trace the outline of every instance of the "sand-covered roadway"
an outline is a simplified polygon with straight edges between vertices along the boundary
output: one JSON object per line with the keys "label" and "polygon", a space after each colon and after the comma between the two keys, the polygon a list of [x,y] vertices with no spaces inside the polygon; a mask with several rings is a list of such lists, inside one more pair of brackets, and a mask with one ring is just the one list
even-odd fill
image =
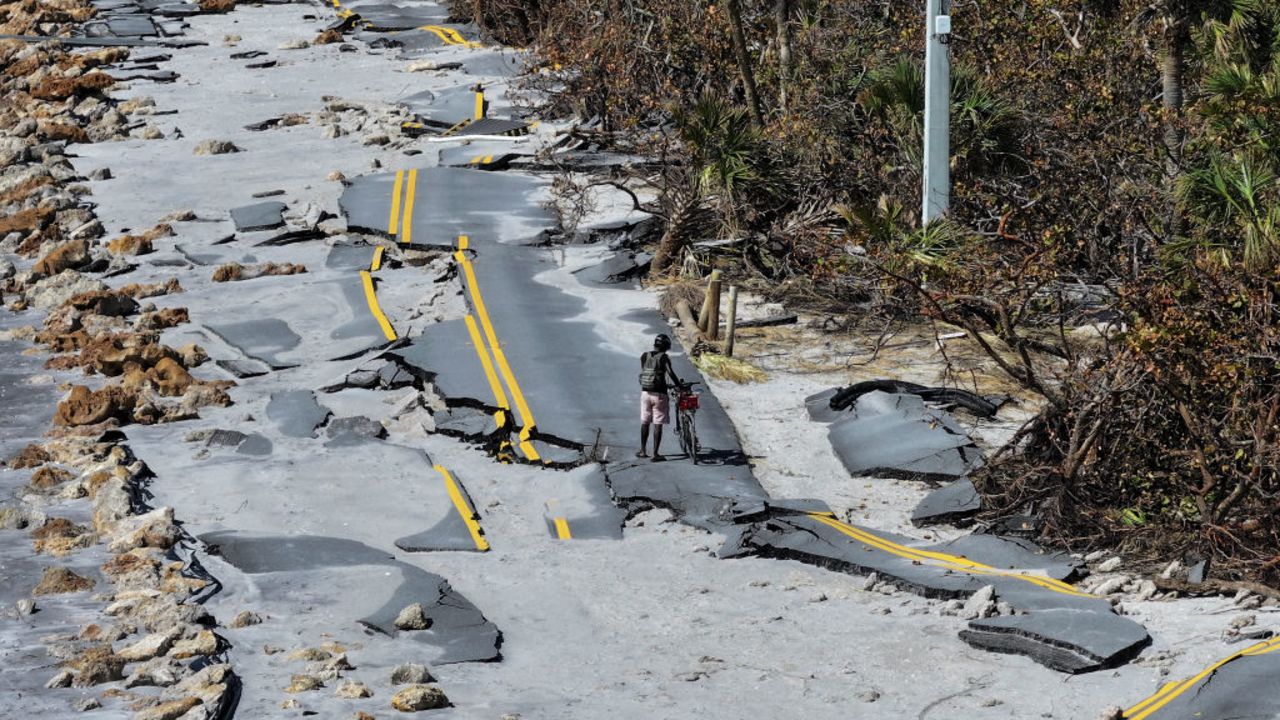
{"label": "sand-covered roadway", "polygon": [[[919,482],[851,476],[833,420],[805,406],[806,397],[862,376],[777,370],[767,384],[740,386],[703,378],[681,350],[675,356],[677,374],[709,384],[698,419],[704,451],[695,466],[668,436],[666,464],[635,459],[638,356],[659,332],[673,333],[651,294],[615,276],[630,255],[625,233],[592,232],[643,219],[604,201],[571,238],[562,237],[550,173],[534,155],[557,148],[570,121],[528,115],[519,76],[529,57],[485,42],[439,6],[429,3],[267,4],[196,16],[174,3],[120,13],[93,41],[132,44],[131,58],[103,57],[114,82],[97,100],[121,112],[113,133],[63,147],[83,216],[83,258],[39,266],[72,237],[21,251],[19,236],[2,247],[13,268],[4,328],[0,449],[11,459],[33,440],[49,450],[3,469],[7,521],[0,533],[5,619],[0,631],[0,713],[60,718],[82,709],[104,717],[382,717],[417,710],[442,718],[687,717],[1081,718],[1120,706],[1127,718],[1272,716],[1272,644],[1251,644],[1273,607],[1236,608],[1229,599],[1172,601],[1109,569],[1081,583],[1087,562],[996,536],[912,527],[908,516],[926,490]],[[71,569],[60,586],[26,604],[49,567]],[[897,368],[906,380],[935,381],[925,364]],[[28,342],[72,360],[42,366]],[[1002,430],[966,416],[974,434]],[[55,436],[41,438],[58,403]],[[861,421],[885,422],[866,406]]]}

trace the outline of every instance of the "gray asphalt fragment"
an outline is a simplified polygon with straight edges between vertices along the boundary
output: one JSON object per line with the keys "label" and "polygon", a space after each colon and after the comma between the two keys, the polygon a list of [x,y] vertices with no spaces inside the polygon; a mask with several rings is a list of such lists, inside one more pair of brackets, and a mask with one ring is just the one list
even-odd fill
{"label": "gray asphalt fragment", "polygon": [[[444,578],[397,560],[393,556],[356,541],[333,537],[252,535],[232,532],[213,532],[200,537],[202,541],[225,560],[249,575],[273,575],[277,581],[266,578],[259,580],[265,594],[305,583],[305,579],[288,577],[352,567],[373,565],[392,568],[401,574],[401,582],[388,598],[359,622],[369,628],[390,636],[407,635],[416,641],[439,649],[439,654],[431,660],[436,664],[497,660],[500,656],[501,633],[472,603],[452,588]],[[401,610],[412,603],[421,603],[430,624],[427,630],[400,632],[393,622]]]}

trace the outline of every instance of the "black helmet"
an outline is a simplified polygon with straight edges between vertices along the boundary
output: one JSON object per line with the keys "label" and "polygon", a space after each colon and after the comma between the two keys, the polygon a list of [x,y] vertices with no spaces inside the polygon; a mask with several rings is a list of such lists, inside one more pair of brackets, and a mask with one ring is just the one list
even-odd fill
{"label": "black helmet", "polygon": [[669,350],[672,344],[670,338],[664,334],[658,334],[654,340],[654,346],[655,350],[662,351]]}

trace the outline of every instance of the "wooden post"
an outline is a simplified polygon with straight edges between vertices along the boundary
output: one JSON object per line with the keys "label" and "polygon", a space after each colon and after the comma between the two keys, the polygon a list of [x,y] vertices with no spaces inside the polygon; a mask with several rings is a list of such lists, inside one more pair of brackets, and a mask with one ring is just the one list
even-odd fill
{"label": "wooden post", "polygon": [[729,357],[733,357],[735,339],[736,319],[736,307],[737,303],[738,289],[736,285],[732,285],[729,289],[729,302],[726,329],[725,356]]}
{"label": "wooden post", "polygon": [[714,273],[709,285],[708,292],[710,303],[707,321],[706,335],[710,341],[715,341],[719,339],[719,325],[721,290],[721,282],[718,273]]}
{"label": "wooden post", "polygon": [[688,302],[684,300],[679,300],[676,306],[677,314],[681,320],[682,325],[689,329],[691,335],[695,342],[703,336],[697,325]]}
{"label": "wooden post", "polygon": [[697,327],[711,338],[711,330],[708,324],[708,321],[712,305],[712,298],[711,289],[713,284],[718,285],[720,277],[720,270],[713,270],[709,279],[709,283],[704,295],[704,301],[699,313]]}

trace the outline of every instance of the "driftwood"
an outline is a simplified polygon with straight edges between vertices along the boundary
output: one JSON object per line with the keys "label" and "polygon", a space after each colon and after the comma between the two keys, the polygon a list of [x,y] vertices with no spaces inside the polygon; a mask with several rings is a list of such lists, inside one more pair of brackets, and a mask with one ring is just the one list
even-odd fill
{"label": "driftwood", "polygon": [[1207,579],[1201,583],[1195,584],[1182,580],[1158,577],[1153,580],[1157,588],[1162,591],[1172,591],[1191,596],[1228,595],[1234,595],[1243,590],[1265,597],[1280,600],[1280,591],[1259,583],[1244,581],[1230,581],[1214,579]]}
{"label": "driftwood", "polygon": [[798,321],[798,316],[793,314],[784,316],[737,321],[736,326],[739,329],[769,327],[794,324]]}

